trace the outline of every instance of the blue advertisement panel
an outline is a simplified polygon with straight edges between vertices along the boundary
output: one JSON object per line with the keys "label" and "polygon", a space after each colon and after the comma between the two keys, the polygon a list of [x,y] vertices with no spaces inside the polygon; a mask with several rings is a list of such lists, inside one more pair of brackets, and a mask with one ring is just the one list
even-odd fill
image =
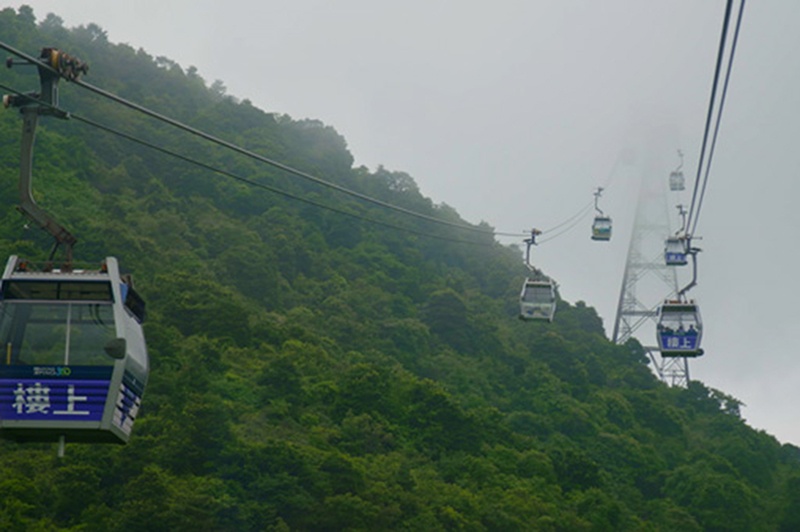
{"label": "blue advertisement panel", "polygon": [[0,420],[50,421],[101,421],[109,389],[112,367],[37,366],[0,366]]}

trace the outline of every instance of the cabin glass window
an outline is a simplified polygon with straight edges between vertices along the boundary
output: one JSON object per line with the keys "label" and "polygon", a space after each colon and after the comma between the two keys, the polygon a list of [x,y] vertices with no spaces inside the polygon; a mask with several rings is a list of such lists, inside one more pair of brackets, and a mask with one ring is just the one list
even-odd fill
{"label": "cabin glass window", "polygon": [[22,365],[111,365],[114,361],[104,350],[108,342],[116,337],[113,314],[113,308],[110,304],[88,303],[35,303],[6,301],[0,307],[0,339],[3,343],[3,363]]}
{"label": "cabin glass window", "polygon": [[67,300],[78,301],[99,301],[112,302],[111,286],[109,282],[85,281],[57,281],[49,280],[45,281],[25,280],[6,280],[2,287],[3,299],[10,300],[63,301]]}

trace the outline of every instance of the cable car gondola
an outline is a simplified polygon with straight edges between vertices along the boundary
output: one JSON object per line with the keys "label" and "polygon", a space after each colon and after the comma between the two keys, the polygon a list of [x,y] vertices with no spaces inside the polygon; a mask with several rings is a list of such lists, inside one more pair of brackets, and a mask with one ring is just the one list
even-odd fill
{"label": "cable car gondola", "polygon": [[695,286],[697,281],[697,255],[701,249],[691,246],[691,237],[685,235],[681,240],[684,254],[692,256],[693,266],[693,276],[691,282],[677,293],[678,299],[665,301],[658,311],[657,338],[658,344],[662,357],[696,357],[702,355],[701,343],[703,329],[699,309],[693,300],[687,300],[685,294]]}
{"label": "cable car gondola", "polygon": [[604,216],[599,216],[594,219],[592,227],[592,240],[603,241],[607,241],[611,239],[612,225],[612,221],[610,217]]}
{"label": "cable car gondola", "polygon": [[692,300],[687,301],[675,300],[668,300],[660,307],[658,315],[657,338],[662,357],[696,357],[704,354],[701,348],[702,332],[702,323],[698,305]]}
{"label": "cable car gondola", "polygon": [[669,180],[670,191],[683,191],[685,188],[685,180],[684,175],[682,171],[683,161],[683,156],[682,152],[678,149],[678,154],[681,159],[679,166],[675,170],[670,173]]}
{"label": "cable car gondola", "polygon": [[68,441],[106,443],[127,443],[148,377],[148,357],[141,323],[145,316],[145,305],[133,287],[130,279],[120,275],[117,260],[109,256],[98,271],[81,270],[65,271],[54,269],[36,271],[26,262],[13,255],[8,262],[0,284],[0,341],[2,345],[2,362],[0,366],[0,437],[24,442],[55,442],[62,438]]}
{"label": "cable car gondola", "polygon": [[520,295],[520,309],[519,318],[523,320],[539,320],[552,322],[555,314],[557,304],[556,302],[555,283],[544,276],[533,267],[530,261],[530,254],[531,246],[536,245],[536,237],[542,233],[537,229],[532,229],[530,238],[523,240],[526,244],[525,264],[527,268],[534,276],[525,279]]}
{"label": "cable car gondola", "polygon": [[682,266],[688,264],[686,246],[686,239],[676,236],[667,238],[664,252],[666,265],[673,266]]}
{"label": "cable car gondola", "polygon": [[[14,255],[9,258],[0,283],[0,437],[22,442],[59,442],[59,456],[63,456],[65,442],[126,443],[129,438],[148,376],[149,365],[142,325],[145,315],[145,305],[134,289],[130,276],[121,276],[116,258],[108,257],[98,270],[82,270],[73,268],[72,251],[76,238],[35,202],[32,193],[32,173],[35,132],[39,116],[69,117],[52,109],[58,102],[58,82],[61,76],[74,80],[89,68],[81,61],[52,48],[43,48],[39,68],[41,102],[27,97],[5,97],[4,104],[20,109],[23,119],[19,184],[21,212],[54,237],[55,243],[46,266],[38,268]],[[60,246],[65,248],[64,262],[55,268],[53,259]]]}
{"label": "cable car gondola", "polygon": [[592,227],[592,240],[599,241],[610,241],[612,230],[612,222],[611,218],[605,215],[598,205],[598,201],[603,189],[602,187],[598,187],[597,191],[594,193],[595,199],[595,208],[598,213],[593,222]]}
{"label": "cable car gondola", "polygon": [[685,179],[684,174],[680,171],[674,171],[670,173],[669,182],[671,192],[672,191],[683,191],[685,188]]}
{"label": "cable car gondola", "polygon": [[520,319],[527,320],[546,320],[552,323],[556,309],[556,297],[554,284],[551,280],[526,278],[520,296]]}

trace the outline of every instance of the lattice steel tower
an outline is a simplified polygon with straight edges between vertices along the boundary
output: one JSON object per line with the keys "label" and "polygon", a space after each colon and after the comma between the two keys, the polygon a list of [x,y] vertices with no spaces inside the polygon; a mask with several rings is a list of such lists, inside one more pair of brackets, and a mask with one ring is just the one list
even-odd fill
{"label": "lattice steel tower", "polygon": [[661,357],[659,348],[655,345],[658,308],[664,300],[674,298],[679,290],[676,268],[665,264],[664,255],[664,239],[676,230],[670,227],[668,201],[678,199],[668,191],[666,176],[663,171],[654,170],[652,164],[646,166],[642,175],[636,212],[619,299],[612,341],[621,345],[634,335],[644,347],[660,379],[672,386],[687,386],[689,379],[688,359],[684,357]]}

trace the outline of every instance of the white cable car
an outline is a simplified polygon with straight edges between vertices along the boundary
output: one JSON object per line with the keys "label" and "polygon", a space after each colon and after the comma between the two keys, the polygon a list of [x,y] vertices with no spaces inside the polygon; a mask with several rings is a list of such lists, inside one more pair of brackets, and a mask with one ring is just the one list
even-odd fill
{"label": "white cable car", "polygon": [[524,283],[520,295],[520,319],[527,320],[546,320],[552,323],[556,309],[556,297],[554,284],[551,280],[527,278]]}
{"label": "white cable car", "polygon": [[702,323],[699,308],[694,301],[666,300],[659,310],[658,316],[657,335],[658,344],[662,357],[696,357],[704,354],[701,348],[702,330]]}
{"label": "white cable car", "polygon": [[592,226],[592,240],[601,241],[609,241],[611,237],[612,227],[612,221],[610,217],[606,216],[596,216]]}
{"label": "white cable car", "polygon": [[683,161],[683,154],[681,150],[678,150],[678,154],[680,158],[680,163],[676,169],[670,173],[669,181],[670,191],[683,191],[685,188],[685,180],[684,175],[682,171]]}
{"label": "white cable car", "polygon": [[595,198],[594,204],[595,209],[598,213],[592,225],[592,240],[599,241],[609,241],[611,237],[612,227],[612,222],[611,218],[605,215],[598,205],[598,201],[604,188],[599,187],[594,194]]}
{"label": "white cable car", "polygon": [[682,266],[688,264],[686,246],[686,240],[687,239],[675,236],[666,239],[664,252],[666,265],[673,266]]}
{"label": "white cable car", "polygon": [[121,276],[116,258],[108,257],[100,270],[53,270],[37,271],[16,256],[10,256],[0,284],[0,339],[2,350],[0,365],[0,437],[24,442],[62,442],[124,443],[128,441],[141,401],[149,370],[148,356],[141,324],[145,314],[145,304],[133,288],[130,278]]}
{"label": "white cable car", "polygon": [[685,179],[684,175],[682,171],[677,170],[670,173],[669,182],[671,192],[672,191],[683,191],[685,188]]}
{"label": "white cable car", "polygon": [[532,229],[530,238],[523,240],[526,244],[525,265],[533,276],[525,279],[520,295],[520,311],[519,318],[523,320],[546,320],[552,323],[556,309],[556,302],[555,283],[536,271],[530,261],[530,251],[532,246],[536,244],[536,237],[542,233],[537,229]]}

